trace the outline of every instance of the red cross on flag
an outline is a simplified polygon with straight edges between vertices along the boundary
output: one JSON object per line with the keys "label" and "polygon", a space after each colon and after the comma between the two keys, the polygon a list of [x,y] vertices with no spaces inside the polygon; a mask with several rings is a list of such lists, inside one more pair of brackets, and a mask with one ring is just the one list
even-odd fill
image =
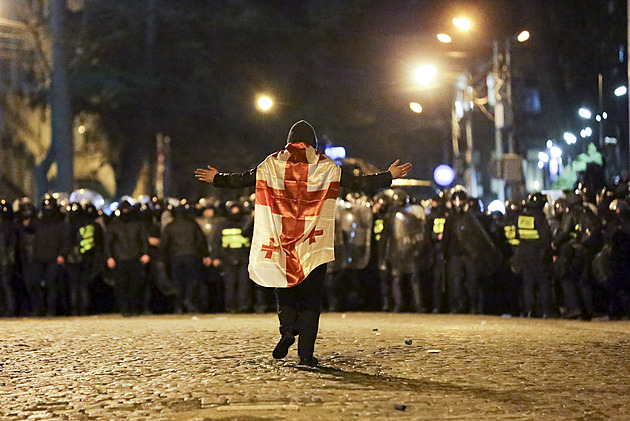
{"label": "red cross on flag", "polygon": [[291,287],[303,281],[313,269],[322,264],[334,260],[334,232],[335,206],[341,175],[341,168],[332,160],[304,142],[288,143],[285,150],[274,153],[258,166],[256,172],[256,189],[254,229],[248,269],[251,279],[258,284],[267,287]]}

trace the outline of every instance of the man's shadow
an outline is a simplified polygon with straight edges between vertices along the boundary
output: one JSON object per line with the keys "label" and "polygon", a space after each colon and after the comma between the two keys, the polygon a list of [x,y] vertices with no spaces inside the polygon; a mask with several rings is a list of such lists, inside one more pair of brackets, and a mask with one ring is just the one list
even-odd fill
{"label": "man's shadow", "polygon": [[514,404],[532,406],[532,396],[509,390],[493,390],[479,386],[458,384],[450,382],[440,382],[427,379],[412,379],[382,374],[370,374],[357,371],[350,371],[328,366],[311,367],[296,365],[295,368],[301,371],[316,373],[329,377],[336,381],[351,384],[355,386],[360,385],[370,390],[395,391],[407,391],[419,393],[452,394],[466,395],[474,398],[489,399],[499,402]]}

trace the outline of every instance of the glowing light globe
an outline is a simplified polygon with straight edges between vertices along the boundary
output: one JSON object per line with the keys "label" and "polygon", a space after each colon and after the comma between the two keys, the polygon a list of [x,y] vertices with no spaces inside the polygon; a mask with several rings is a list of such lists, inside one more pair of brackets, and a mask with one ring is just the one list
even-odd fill
{"label": "glowing light globe", "polygon": [[435,168],[433,175],[435,181],[438,185],[443,186],[447,186],[451,184],[454,180],[455,176],[455,172],[450,166],[445,164],[442,164]]}

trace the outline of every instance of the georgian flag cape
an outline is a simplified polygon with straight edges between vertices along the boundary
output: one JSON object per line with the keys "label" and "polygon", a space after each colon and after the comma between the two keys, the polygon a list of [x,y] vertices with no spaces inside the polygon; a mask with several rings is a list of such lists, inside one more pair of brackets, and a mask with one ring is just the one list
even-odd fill
{"label": "georgian flag cape", "polygon": [[313,269],[322,264],[334,260],[334,232],[335,206],[341,175],[341,168],[332,160],[304,142],[288,143],[286,148],[269,156],[257,167],[256,174],[255,212],[254,229],[248,267],[250,278],[257,284],[267,287],[292,287],[303,281]]}

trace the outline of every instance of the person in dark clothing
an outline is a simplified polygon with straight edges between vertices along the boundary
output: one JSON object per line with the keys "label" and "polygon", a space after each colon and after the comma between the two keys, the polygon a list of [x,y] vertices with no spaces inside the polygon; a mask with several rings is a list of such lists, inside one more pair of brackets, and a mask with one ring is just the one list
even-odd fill
{"label": "person in dark clothing", "polygon": [[18,243],[20,251],[23,278],[28,291],[31,304],[32,314],[36,316],[55,316],[57,312],[57,303],[59,288],[59,266],[65,264],[65,256],[68,250],[68,230],[65,223],[61,217],[56,199],[51,195],[47,194],[42,202],[41,219],[31,218],[24,220],[19,232]]}
{"label": "person in dark clothing", "polygon": [[[524,210],[517,220],[517,234],[519,241],[517,248],[517,258],[522,271],[524,308],[523,317],[556,317],[556,312],[553,303],[553,290],[551,278],[552,251],[551,244],[551,233],[548,222],[543,210],[547,200],[546,196],[541,193],[531,193],[528,198]],[[540,312],[536,311],[539,307]]]}
{"label": "person in dark clothing", "polygon": [[200,305],[197,301],[202,275],[202,264],[208,267],[211,263],[205,237],[200,227],[192,218],[192,212],[188,203],[185,202],[173,209],[174,219],[164,227],[160,243],[164,257],[170,266],[171,278],[179,291],[178,301],[175,305],[175,312],[180,313],[185,309],[189,313],[198,313]]}
{"label": "person in dark clothing", "polygon": [[222,262],[220,258],[221,245],[221,227],[223,226],[225,218],[224,212],[221,212],[222,204],[219,200],[213,201],[200,200],[199,207],[202,207],[201,214],[196,218],[196,222],[199,224],[206,239],[206,243],[208,248],[208,254],[212,263],[210,266],[205,267],[205,274],[204,278],[206,290],[207,303],[205,310],[211,312],[220,312],[224,311],[223,300],[223,282],[221,274],[221,270]]}
{"label": "person in dark clothing", "polygon": [[66,262],[66,267],[69,281],[70,303],[71,315],[87,315],[90,303],[89,290],[90,283],[100,274],[101,270],[104,247],[104,234],[102,228],[95,220],[97,216],[96,208],[88,203],[84,208],[80,203],[72,203],[68,210],[68,220],[70,231],[70,244]]}
{"label": "person in dark clothing", "polygon": [[371,262],[375,276],[378,280],[381,302],[380,311],[391,311],[391,304],[390,269],[387,260],[387,241],[388,231],[386,221],[386,216],[391,205],[391,197],[380,194],[375,197],[374,205],[372,209],[373,215],[373,221],[371,251]]}
{"label": "person in dark clothing", "polygon": [[144,226],[139,220],[133,218],[132,205],[125,199],[115,212],[115,218],[111,220],[107,227],[107,267],[115,271],[117,299],[120,311],[124,316],[141,314],[146,280],[143,266],[149,263],[150,259],[148,253],[148,235]]}
{"label": "person in dark clothing", "polygon": [[626,198],[621,198],[612,200],[610,205],[610,209],[616,217],[612,218],[606,230],[606,235],[605,242],[610,248],[610,275],[608,280],[609,302],[608,315],[611,320],[621,320],[622,318],[630,316],[630,200]]}
{"label": "person in dark clothing", "polygon": [[472,256],[470,256],[463,244],[465,240],[459,235],[467,214],[467,193],[463,190],[455,188],[450,197],[451,211],[446,219],[444,230],[444,241],[447,259],[446,264],[448,303],[449,312],[453,314],[469,312],[474,314],[480,312],[478,306],[479,302],[477,294],[478,288],[478,278]]}
{"label": "person in dark clothing", "polygon": [[563,316],[567,318],[577,318],[583,320],[591,320],[594,311],[593,290],[590,273],[591,260],[601,247],[603,242],[603,234],[601,222],[595,214],[588,207],[583,205],[583,199],[578,193],[570,192],[567,196],[568,211],[564,214],[558,231],[552,240],[558,252],[558,259],[564,267],[561,271],[561,284],[564,297],[565,312]]}
{"label": "person in dark clothing", "polygon": [[432,198],[430,210],[426,226],[431,256],[432,267],[431,268],[431,276],[432,282],[431,287],[432,303],[432,313],[437,314],[443,312],[446,306],[445,302],[445,298],[447,294],[446,275],[446,252],[444,242],[444,229],[448,212],[446,204],[446,198],[444,192],[440,192],[440,194]]}
{"label": "person in dark clothing", "polygon": [[14,215],[10,203],[3,199],[0,202],[0,316],[9,317],[15,316],[16,312],[16,304],[14,290],[12,284],[12,279],[16,255],[15,245],[17,240],[16,232],[16,228],[14,224]]}
{"label": "person in dark clothing", "polygon": [[[283,358],[287,355],[289,347],[295,342],[295,335],[299,335],[298,350],[300,365],[317,366],[319,361],[313,356],[324,292],[323,290],[326,267],[325,263],[316,267],[297,285],[285,288],[276,288],[276,295],[281,338],[273,352],[274,358]],[[316,170],[319,165],[330,165],[332,161],[324,155],[316,153],[317,141],[315,132],[311,125],[302,120],[292,126],[288,136],[286,150],[278,153],[289,154],[287,163],[304,163],[304,157],[316,157],[317,161],[314,165],[309,161],[309,173]],[[411,167],[409,163],[400,165],[398,160],[389,167],[387,172],[372,175],[356,176],[348,174],[337,168],[339,172],[332,172],[326,180],[332,182],[340,172],[339,185],[364,191],[370,188],[381,188],[390,186],[392,179],[406,176]],[[207,169],[198,169],[195,174],[199,180],[212,183],[218,187],[231,187],[235,188],[255,186],[257,182],[257,169],[238,174],[224,174],[209,165]],[[276,175],[276,182],[290,181],[283,179],[284,175]],[[272,254],[274,242],[269,242],[270,252]],[[299,194],[293,198],[300,198]],[[256,200],[258,206],[258,194]]]}
{"label": "person in dark clothing", "polygon": [[244,214],[240,205],[237,201],[229,200],[226,204],[227,216],[221,226],[221,245],[219,253],[221,264],[221,278],[223,282],[223,303],[225,311],[233,313],[237,312],[242,313],[249,312],[251,308],[252,295],[247,270],[248,255],[251,244],[251,235],[252,221],[248,215]]}

